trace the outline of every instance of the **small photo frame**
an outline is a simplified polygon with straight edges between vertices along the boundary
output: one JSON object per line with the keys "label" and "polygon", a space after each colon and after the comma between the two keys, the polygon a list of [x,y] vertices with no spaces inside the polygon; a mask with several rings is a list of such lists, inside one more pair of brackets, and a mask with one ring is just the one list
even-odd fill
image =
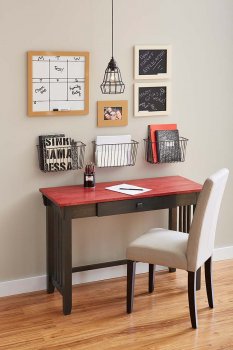
{"label": "small photo frame", "polygon": [[136,83],[134,89],[134,116],[164,116],[170,114],[170,84],[162,82],[160,83]]}
{"label": "small photo frame", "polygon": [[126,100],[120,100],[118,101],[98,101],[97,104],[98,110],[98,114],[97,123],[98,127],[103,127],[122,126],[126,126],[128,123],[128,101]]}
{"label": "small photo frame", "polygon": [[135,46],[134,55],[134,59],[135,79],[166,79],[170,78],[171,74],[171,46],[169,45],[156,46],[152,45],[145,46]]}

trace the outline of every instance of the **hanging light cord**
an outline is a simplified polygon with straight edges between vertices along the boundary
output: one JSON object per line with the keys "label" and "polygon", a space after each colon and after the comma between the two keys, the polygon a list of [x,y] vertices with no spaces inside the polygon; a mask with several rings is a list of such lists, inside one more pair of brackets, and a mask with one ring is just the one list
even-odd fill
{"label": "hanging light cord", "polygon": [[120,94],[124,92],[125,88],[125,84],[123,83],[120,70],[116,63],[116,62],[113,56],[114,46],[114,0],[111,1],[112,9],[112,56],[105,71],[105,72],[102,84],[100,86],[101,90],[103,94]]}
{"label": "hanging light cord", "polygon": [[114,20],[113,13],[113,0],[112,1],[112,58],[113,56],[113,18]]}

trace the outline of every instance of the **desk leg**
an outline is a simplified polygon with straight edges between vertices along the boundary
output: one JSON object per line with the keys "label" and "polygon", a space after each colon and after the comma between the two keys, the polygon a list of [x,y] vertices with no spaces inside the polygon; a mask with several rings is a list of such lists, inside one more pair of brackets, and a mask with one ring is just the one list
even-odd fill
{"label": "desk leg", "polygon": [[46,206],[46,237],[47,243],[46,248],[47,252],[47,293],[53,293],[54,291],[54,286],[52,282],[52,280],[54,272],[54,228],[53,224],[54,220],[53,213],[53,208],[50,206]]}
{"label": "desk leg", "polygon": [[60,218],[59,228],[61,241],[61,263],[60,261],[61,272],[63,304],[63,312],[65,316],[71,313],[72,305],[72,224],[71,219],[66,220],[62,218]]}
{"label": "desk leg", "polygon": [[[169,230],[173,230],[176,231],[177,229],[177,208],[172,208],[170,209],[169,210],[169,220],[168,224]],[[176,270],[176,268],[169,267],[169,272],[175,272]]]}

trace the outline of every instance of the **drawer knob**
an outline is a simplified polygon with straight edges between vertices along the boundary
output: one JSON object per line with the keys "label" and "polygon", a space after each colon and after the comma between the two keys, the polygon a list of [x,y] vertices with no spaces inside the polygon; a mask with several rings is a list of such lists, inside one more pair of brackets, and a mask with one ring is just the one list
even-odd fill
{"label": "drawer knob", "polygon": [[136,206],[138,209],[142,209],[143,205],[143,203],[142,202],[138,202],[136,205]]}

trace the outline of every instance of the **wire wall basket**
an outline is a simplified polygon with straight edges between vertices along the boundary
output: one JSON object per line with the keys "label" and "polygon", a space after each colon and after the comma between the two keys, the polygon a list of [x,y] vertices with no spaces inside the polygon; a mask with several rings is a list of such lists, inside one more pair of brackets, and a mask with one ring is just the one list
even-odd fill
{"label": "wire wall basket", "polygon": [[160,163],[167,163],[184,162],[185,160],[186,152],[186,148],[188,140],[188,139],[183,137],[179,137],[179,140],[175,141],[165,141],[153,142],[148,139],[144,139],[145,153],[145,157],[146,161],[153,164]]}
{"label": "wire wall basket", "polygon": [[137,153],[138,146],[139,142],[133,140],[129,143],[107,144],[96,144],[96,141],[92,141],[93,147],[93,156],[94,162],[97,167],[113,167],[130,166],[134,166],[136,161]]}
{"label": "wire wall basket", "polygon": [[38,145],[37,146],[38,155],[39,163],[40,170],[44,172],[53,172],[82,169],[84,165],[84,161],[85,149],[86,145],[80,141],[77,141],[73,144],[66,146],[58,147],[42,147]]}

